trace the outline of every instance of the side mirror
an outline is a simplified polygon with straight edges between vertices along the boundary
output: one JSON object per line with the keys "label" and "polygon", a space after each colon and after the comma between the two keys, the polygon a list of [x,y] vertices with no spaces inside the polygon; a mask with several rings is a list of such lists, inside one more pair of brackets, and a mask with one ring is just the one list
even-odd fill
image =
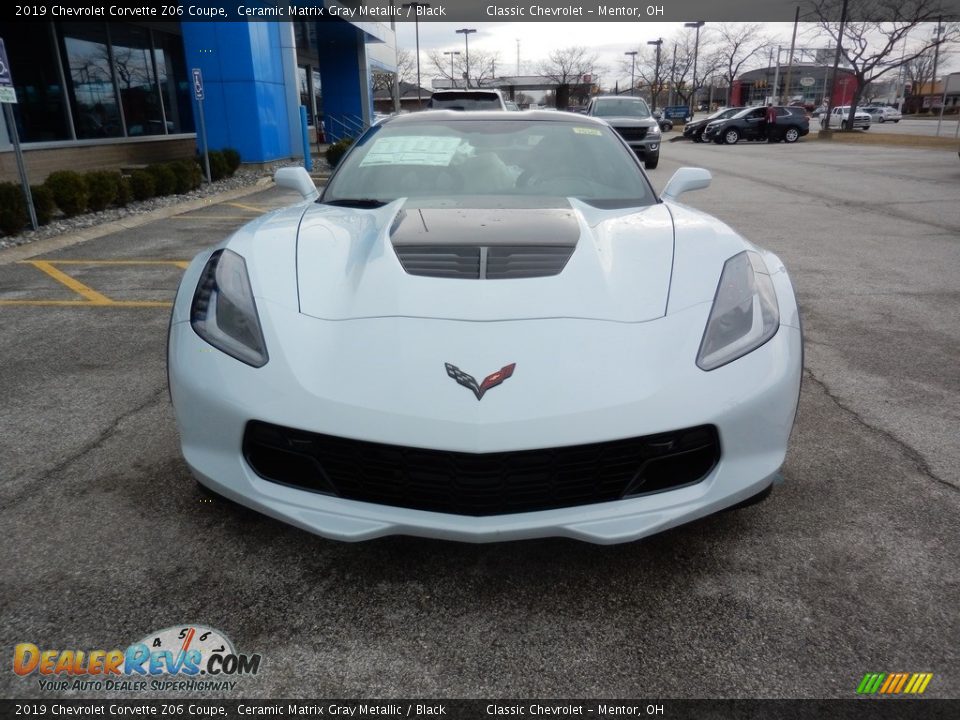
{"label": "side mirror", "polygon": [[683,167],[676,171],[667,184],[661,194],[662,199],[674,201],[682,194],[689,191],[703,189],[709,187],[712,177],[709,171],[703,168]]}
{"label": "side mirror", "polygon": [[313,181],[304,167],[284,167],[277,170],[274,175],[274,181],[278,186],[294,190],[300,193],[304,200],[315,200],[319,195],[318,191]]}

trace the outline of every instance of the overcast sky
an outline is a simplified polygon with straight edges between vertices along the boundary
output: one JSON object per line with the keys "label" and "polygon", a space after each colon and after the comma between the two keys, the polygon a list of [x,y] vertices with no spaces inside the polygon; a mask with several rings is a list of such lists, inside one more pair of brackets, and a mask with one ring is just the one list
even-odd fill
{"label": "overcast sky", "polygon": [[[498,53],[497,75],[516,73],[518,38],[520,42],[521,73],[532,73],[538,61],[544,60],[552,49],[581,45],[591,48],[599,54],[600,62],[606,68],[600,74],[602,85],[612,87],[615,81],[629,84],[629,69],[625,73],[620,66],[625,52],[660,37],[668,38],[679,32],[694,32],[683,28],[683,23],[589,22],[448,23],[427,22],[419,24],[423,85],[428,88],[433,75],[427,54],[428,50],[464,50],[464,36],[454,33],[457,28],[466,27],[475,28],[477,32],[469,36],[470,47]],[[415,28],[413,22],[403,22],[396,25],[398,48],[415,49]],[[783,41],[785,48],[789,48],[793,23],[764,23],[767,33]],[[832,44],[822,35],[818,37],[813,28],[808,26],[805,37],[798,37],[797,47],[824,47]],[[945,70],[956,70],[957,61],[948,58]],[[932,32],[932,25],[923,32]]]}

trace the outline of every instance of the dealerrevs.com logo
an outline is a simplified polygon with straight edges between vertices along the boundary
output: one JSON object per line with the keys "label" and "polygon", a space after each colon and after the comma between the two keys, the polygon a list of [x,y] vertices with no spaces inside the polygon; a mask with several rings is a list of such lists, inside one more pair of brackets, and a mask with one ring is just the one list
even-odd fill
{"label": "dealerrevs.com logo", "polygon": [[235,689],[238,677],[256,675],[261,662],[260,654],[238,654],[231,641],[220,631],[199,624],[170,627],[151,634],[123,649],[42,649],[33,643],[19,643],[14,648],[13,671],[23,677],[37,675],[40,690],[65,691],[226,691]]}

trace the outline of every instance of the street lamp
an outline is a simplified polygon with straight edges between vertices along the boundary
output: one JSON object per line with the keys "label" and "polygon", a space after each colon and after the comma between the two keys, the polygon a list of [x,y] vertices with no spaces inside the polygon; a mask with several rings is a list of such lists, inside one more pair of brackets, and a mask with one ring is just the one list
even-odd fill
{"label": "street lamp", "polygon": [[637,54],[637,51],[628,51],[623,54],[631,56],[631,78],[630,95],[632,96],[634,93],[634,85],[635,63],[635,58]]}
{"label": "street lamp", "polygon": [[444,54],[450,56],[451,76],[452,87],[456,88],[456,84],[454,72],[454,56],[462,55],[460,51],[444,51]]}
{"label": "street lamp", "polygon": [[470,88],[470,81],[469,74],[470,76],[469,55],[469,41],[468,43],[469,34],[477,32],[476,29],[462,28],[455,31],[458,34],[463,34],[465,41],[465,56],[466,78],[466,87]]}
{"label": "street lamp", "polygon": [[422,8],[427,8],[432,7],[430,3],[421,2],[415,1],[416,2],[404,3],[401,8],[408,11],[412,9],[414,14],[416,39],[417,89],[418,105],[418,109],[422,109],[422,96],[421,79],[418,24],[419,10]]}
{"label": "street lamp", "polygon": [[695,42],[695,49],[690,104],[690,115],[693,116],[694,112],[694,105],[696,96],[697,88],[696,80],[700,30],[705,24],[704,20],[695,22],[686,22],[683,27],[696,29]]}
{"label": "street lamp", "polygon": [[656,56],[654,82],[655,86],[651,93],[652,106],[652,110],[656,112],[657,106],[657,94],[659,90],[660,80],[661,52],[661,46],[663,42],[663,38],[659,38],[654,41],[648,41],[647,44],[656,46]]}

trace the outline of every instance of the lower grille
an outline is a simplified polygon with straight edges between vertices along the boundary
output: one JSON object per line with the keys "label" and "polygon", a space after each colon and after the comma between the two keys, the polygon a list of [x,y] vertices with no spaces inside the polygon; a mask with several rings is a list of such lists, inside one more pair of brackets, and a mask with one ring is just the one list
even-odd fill
{"label": "lower grille", "polygon": [[486,516],[579,506],[665,491],[703,481],[720,459],[720,443],[715,426],[703,426],[661,434],[584,445],[520,451],[479,454],[422,449],[360,441],[292,429],[252,420],[245,430],[243,453],[248,464],[260,477],[273,482],[353,500],[406,508],[472,516]]}
{"label": "lower grille", "polygon": [[647,136],[648,128],[644,127],[620,127],[622,128],[614,128],[624,139],[629,141],[634,140],[642,140]]}

